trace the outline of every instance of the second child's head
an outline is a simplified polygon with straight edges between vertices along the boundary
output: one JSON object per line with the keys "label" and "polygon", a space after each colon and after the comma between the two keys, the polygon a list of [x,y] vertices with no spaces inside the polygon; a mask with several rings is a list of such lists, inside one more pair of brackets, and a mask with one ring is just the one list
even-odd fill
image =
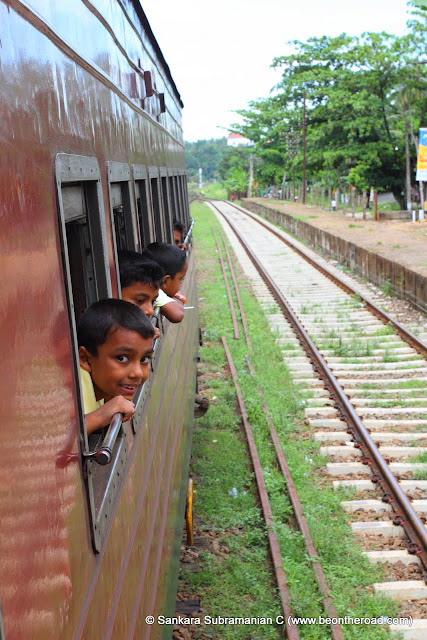
{"label": "second child's head", "polygon": [[123,250],[118,253],[122,299],[137,306],[150,318],[153,314],[153,303],[158,295],[160,286],[164,275],[164,271],[158,263],[141,256],[141,254],[133,251]]}
{"label": "second child's head", "polygon": [[161,286],[162,290],[170,297],[174,297],[179,290],[188,268],[186,256],[185,252],[181,249],[171,244],[160,242],[153,242],[142,250],[141,255],[145,258],[157,262],[162,268],[164,272],[163,284]]}
{"label": "second child's head", "polygon": [[176,220],[174,220],[173,223],[173,229],[174,243],[176,247],[177,245],[179,248],[183,241],[182,239],[184,228],[183,224]]}
{"label": "second child's head", "polygon": [[80,366],[91,374],[96,400],[107,400],[120,395],[131,401],[137,390],[148,378],[153,347],[154,330],[149,320],[137,306],[123,300],[113,299],[105,299],[92,304],[81,316],[77,332],[79,350]]}

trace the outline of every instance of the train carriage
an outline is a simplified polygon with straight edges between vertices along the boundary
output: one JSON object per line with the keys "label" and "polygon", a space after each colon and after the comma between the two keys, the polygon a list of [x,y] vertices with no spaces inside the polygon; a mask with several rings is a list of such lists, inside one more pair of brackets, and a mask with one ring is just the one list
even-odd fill
{"label": "train carriage", "polygon": [[170,638],[171,628],[145,624],[146,615],[171,615],[174,609],[177,566],[184,512],[194,398],[198,328],[195,271],[190,232],[187,239],[189,267],[183,291],[189,307],[180,325],[162,321],[150,375],[139,395],[133,420],[122,425],[108,465],[98,465],[94,455],[100,445],[99,437],[86,435],[78,370],[76,324],[84,308],[100,298],[121,296],[117,254],[120,249],[140,250],[154,240],[172,241],[174,216],[190,229],[181,115],[182,100],[138,0],[37,0],[0,0],[0,230],[1,317],[0,456],[0,637],[8,640],[48,638]]}

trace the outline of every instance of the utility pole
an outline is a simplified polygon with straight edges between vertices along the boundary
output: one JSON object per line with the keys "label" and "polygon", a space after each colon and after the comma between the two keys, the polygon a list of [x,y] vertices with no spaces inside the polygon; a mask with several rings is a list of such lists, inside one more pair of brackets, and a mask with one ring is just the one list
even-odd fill
{"label": "utility pole", "polygon": [[303,176],[302,197],[302,204],[306,204],[306,93],[304,90],[303,99]]}
{"label": "utility pole", "polygon": [[199,189],[202,189],[203,187],[202,172],[202,168],[199,168]]}
{"label": "utility pole", "polygon": [[253,179],[254,159],[254,154],[250,154],[249,174],[248,193],[248,198],[252,198],[252,185]]}

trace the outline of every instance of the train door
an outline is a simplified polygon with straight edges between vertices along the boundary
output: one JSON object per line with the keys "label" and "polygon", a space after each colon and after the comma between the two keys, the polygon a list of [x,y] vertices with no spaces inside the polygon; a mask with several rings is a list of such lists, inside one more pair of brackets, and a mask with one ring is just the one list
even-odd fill
{"label": "train door", "polygon": [[149,244],[154,240],[154,226],[149,193],[147,170],[145,166],[139,165],[133,165],[133,172],[137,217],[139,237],[139,242],[140,250]]}

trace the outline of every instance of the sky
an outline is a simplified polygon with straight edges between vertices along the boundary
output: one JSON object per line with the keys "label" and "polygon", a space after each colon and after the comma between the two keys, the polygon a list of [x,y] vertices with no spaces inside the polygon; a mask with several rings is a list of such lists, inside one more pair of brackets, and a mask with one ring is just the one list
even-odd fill
{"label": "sky", "polygon": [[270,68],[273,58],[291,53],[291,49],[287,43],[292,40],[306,41],[309,37],[327,35],[334,36],[344,32],[350,35],[358,35],[365,31],[385,31],[402,36],[406,31],[406,22],[409,16],[406,0],[294,0],[151,0],[141,0],[141,4],[170,69],[184,104],[183,117],[184,139],[191,142],[201,139],[219,138],[228,135],[227,127],[241,119],[234,111],[246,108],[249,101],[268,96],[271,88],[280,81],[280,72]]}

